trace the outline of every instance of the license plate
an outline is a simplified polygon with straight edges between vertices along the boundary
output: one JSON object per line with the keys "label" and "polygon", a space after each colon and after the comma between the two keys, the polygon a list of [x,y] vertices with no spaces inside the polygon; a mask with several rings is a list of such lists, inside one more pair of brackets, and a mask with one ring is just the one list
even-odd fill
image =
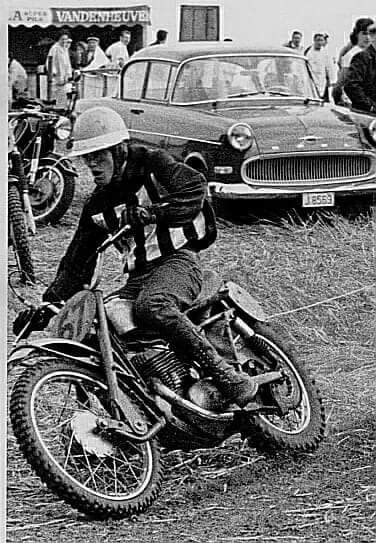
{"label": "license plate", "polygon": [[334,206],[335,200],[334,193],[328,192],[321,193],[303,193],[303,199],[302,203],[303,207],[327,207]]}

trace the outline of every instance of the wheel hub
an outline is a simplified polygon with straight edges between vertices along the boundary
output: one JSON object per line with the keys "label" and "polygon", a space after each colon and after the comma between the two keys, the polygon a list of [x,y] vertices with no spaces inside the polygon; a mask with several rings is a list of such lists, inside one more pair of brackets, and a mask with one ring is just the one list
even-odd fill
{"label": "wheel hub", "polygon": [[33,205],[41,205],[52,197],[54,193],[54,186],[51,180],[47,179],[45,174],[42,178],[37,180],[33,186],[30,191],[30,198]]}
{"label": "wheel hub", "polygon": [[115,446],[103,437],[99,432],[97,422],[98,417],[94,414],[88,411],[77,412],[73,417],[70,424],[74,439],[87,453],[96,455],[98,457],[105,457],[115,454]]}

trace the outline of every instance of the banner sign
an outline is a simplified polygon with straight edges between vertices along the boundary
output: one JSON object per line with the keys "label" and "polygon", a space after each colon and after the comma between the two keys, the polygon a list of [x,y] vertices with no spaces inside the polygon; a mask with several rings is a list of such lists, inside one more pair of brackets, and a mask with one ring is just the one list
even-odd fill
{"label": "banner sign", "polygon": [[9,12],[8,19],[8,23],[11,26],[17,26],[21,25],[30,26],[38,25],[44,27],[52,24],[52,14],[50,9],[28,8],[19,8],[17,9],[13,9]]}
{"label": "banner sign", "polygon": [[24,8],[13,8],[9,14],[8,20],[9,26],[18,26],[22,25],[30,27],[36,25],[43,27],[51,25],[58,26],[106,26],[106,25],[117,26],[124,25],[129,26],[151,24],[150,13],[150,7],[145,5],[141,6],[118,8],[54,8],[46,9],[32,8],[28,9]]}

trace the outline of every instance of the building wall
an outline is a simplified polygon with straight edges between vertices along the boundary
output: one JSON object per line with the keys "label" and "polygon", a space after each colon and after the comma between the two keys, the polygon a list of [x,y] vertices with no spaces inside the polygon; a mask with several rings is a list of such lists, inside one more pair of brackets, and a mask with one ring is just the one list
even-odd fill
{"label": "building wall", "polygon": [[180,21],[180,13],[182,5],[202,6],[209,6],[211,5],[220,7],[220,40],[223,40],[224,34],[224,5],[226,0],[150,0],[146,2],[151,8],[151,17],[152,25],[148,28],[149,38],[149,42],[153,41],[155,34],[158,29],[163,29],[169,31],[168,43],[174,43],[179,41]]}
{"label": "building wall", "polygon": [[[151,8],[151,25],[147,25],[145,34],[146,36],[146,44],[154,40],[157,29],[166,29],[169,33],[168,42],[173,43],[179,40],[180,18],[180,9],[182,5],[203,6],[220,6],[220,41],[224,36],[224,7],[226,0],[147,0],[141,1],[133,0],[96,0],[95,7],[125,7],[141,5],[145,4]],[[88,7],[93,3],[87,0],[8,0],[8,5],[9,9],[24,8],[48,8],[52,6],[61,8],[68,7]]]}

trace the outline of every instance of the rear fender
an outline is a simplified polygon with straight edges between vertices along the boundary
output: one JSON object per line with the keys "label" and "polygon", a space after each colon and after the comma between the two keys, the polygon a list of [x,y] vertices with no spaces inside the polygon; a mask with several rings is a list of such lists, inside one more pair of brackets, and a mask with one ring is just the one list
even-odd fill
{"label": "rear fender", "polygon": [[32,353],[44,356],[57,356],[70,359],[75,362],[79,362],[91,367],[101,367],[101,355],[99,351],[75,341],[62,338],[41,338],[33,341],[28,341],[18,345],[12,350],[8,359],[8,371],[18,365],[23,365],[22,361]]}
{"label": "rear fender", "polygon": [[75,168],[72,164],[70,160],[57,153],[50,152],[47,157],[41,158],[39,164],[42,166],[51,165],[49,166],[54,166],[61,169],[67,174],[77,177],[78,174]]}

